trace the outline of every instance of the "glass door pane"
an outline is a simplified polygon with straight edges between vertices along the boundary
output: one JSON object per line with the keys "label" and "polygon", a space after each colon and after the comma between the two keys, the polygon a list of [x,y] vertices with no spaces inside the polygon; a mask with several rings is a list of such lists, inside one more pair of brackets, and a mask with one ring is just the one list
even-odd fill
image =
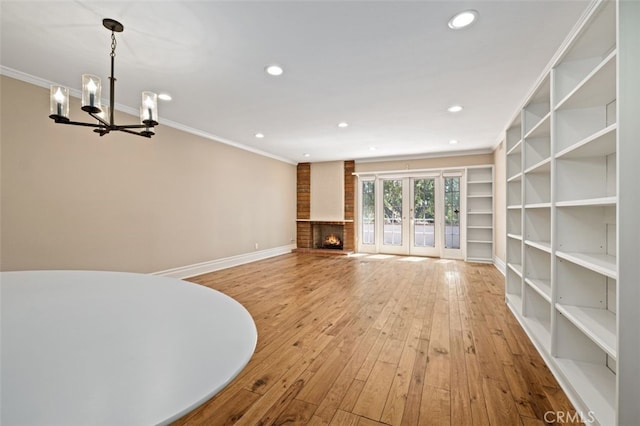
{"label": "glass door pane", "polygon": [[435,247],[435,179],[431,178],[413,179],[413,221],[413,235],[414,247]]}
{"label": "glass door pane", "polygon": [[371,245],[375,244],[375,181],[362,181],[362,214],[361,221],[362,225],[361,232],[361,240],[362,244],[367,244]]}
{"label": "glass door pane", "polygon": [[456,176],[457,177],[445,177],[444,182],[444,249],[460,249],[460,177]]}
{"label": "glass door pane", "polygon": [[392,180],[383,180],[383,245],[399,246],[403,246],[403,231],[402,227],[403,223],[403,189],[402,180],[398,179]]}

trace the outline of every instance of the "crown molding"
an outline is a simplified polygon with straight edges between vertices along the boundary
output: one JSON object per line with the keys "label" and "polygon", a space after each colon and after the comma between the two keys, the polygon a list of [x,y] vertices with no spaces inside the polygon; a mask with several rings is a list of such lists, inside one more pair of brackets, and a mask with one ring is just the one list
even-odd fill
{"label": "crown molding", "polygon": [[401,156],[372,157],[370,158],[356,159],[355,163],[371,163],[378,162],[397,161],[418,160],[434,158],[453,157],[475,155],[493,154],[494,148],[485,148],[481,149],[460,151],[451,151],[428,153],[417,154]]}
{"label": "crown molding", "polygon": [[[170,120],[161,118],[163,126],[169,127],[213,141],[234,147],[249,152],[265,157],[293,165],[298,163],[289,159],[247,146],[213,134]],[[49,89],[51,85],[56,83],[45,79],[22,72],[2,65],[0,65],[0,75],[4,75],[33,85]],[[114,109],[137,117],[139,112],[135,109],[121,104],[116,103]],[[81,98],[81,91],[73,88],[69,88],[70,95],[76,98]]]}

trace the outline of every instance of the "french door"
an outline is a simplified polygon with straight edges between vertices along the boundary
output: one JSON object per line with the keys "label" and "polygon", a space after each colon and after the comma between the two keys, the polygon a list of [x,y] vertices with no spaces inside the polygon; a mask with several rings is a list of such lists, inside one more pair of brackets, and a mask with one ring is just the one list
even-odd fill
{"label": "french door", "polygon": [[361,178],[359,188],[360,225],[359,230],[359,251],[363,252],[414,255],[454,258],[462,258],[461,245],[461,174],[453,175],[436,174],[414,177],[383,177]]}

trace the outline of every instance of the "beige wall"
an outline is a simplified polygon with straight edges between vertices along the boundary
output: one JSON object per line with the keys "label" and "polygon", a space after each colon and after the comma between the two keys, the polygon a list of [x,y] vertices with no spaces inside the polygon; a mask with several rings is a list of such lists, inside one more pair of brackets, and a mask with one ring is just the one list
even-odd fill
{"label": "beige wall", "polygon": [[506,262],[506,171],[506,167],[505,144],[503,140],[494,152],[494,242],[494,256],[498,258],[503,262]]}
{"label": "beige wall", "polygon": [[[54,124],[48,117],[48,90],[3,76],[1,82],[0,138],[1,146],[0,266],[2,270],[37,269],[89,269],[152,272],[253,252],[257,243],[260,250],[289,245],[295,239],[296,185],[296,166],[235,148],[165,126],[158,127],[156,136],[150,140],[117,132],[100,138],[87,128]],[[77,99],[71,99],[71,117],[82,117]],[[136,118],[122,114],[117,121],[136,122]]]}
{"label": "beige wall", "polygon": [[436,168],[459,167],[488,164],[493,164],[494,159],[492,154],[483,154],[479,155],[466,155],[428,158],[418,159],[371,162],[356,162],[356,172],[388,171],[401,170],[426,169]]}
{"label": "beige wall", "polygon": [[344,220],[344,161],[335,161],[333,162],[327,162],[311,163],[310,170],[310,182],[311,188],[310,207],[311,219],[316,220]]}

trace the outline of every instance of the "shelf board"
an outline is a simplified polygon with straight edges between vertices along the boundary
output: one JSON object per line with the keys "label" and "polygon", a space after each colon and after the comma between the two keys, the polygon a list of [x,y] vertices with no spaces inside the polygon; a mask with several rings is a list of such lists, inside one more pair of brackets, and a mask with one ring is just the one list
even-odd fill
{"label": "shelf board", "polygon": [[556,202],[556,207],[563,207],[586,206],[613,206],[617,204],[617,196],[610,196],[606,197],[575,200],[565,201],[560,201]]}
{"label": "shelf board", "polygon": [[466,229],[492,229],[493,227],[494,226],[486,225],[470,225],[466,227],[468,228]]}
{"label": "shelf board", "polygon": [[471,243],[486,244],[493,244],[493,242],[492,241],[484,240],[467,240],[467,243]]}
{"label": "shelf board", "polygon": [[551,253],[551,245],[549,241],[542,241],[526,240],[523,242],[527,245],[549,253]]}
{"label": "shelf board", "polygon": [[472,181],[467,181],[468,184],[491,184],[493,183],[492,180],[476,180]]}
{"label": "shelf board", "polygon": [[493,196],[493,194],[475,194],[471,195],[467,195],[467,198],[492,198]]}
{"label": "shelf board", "polygon": [[597,419],[599,424],[606,425],[615,425],[616,388],[616,380],[615,376],[606,366],[563,358],[555,358],[556,363],[560,371],[567,379],[576,393]]}
{"label": "shelf board", "polygon": [[506,155],[509,155],[519,153],[521,152],[522,144],[522,139],[520,139],[514,146],[507,151]]}
{"label": "shelf board", "polygon": [[523,316],[523,322],[525,326],[529,331],[533,338],[544,348],[547,353],[550,352],[550,343],[551,339],[550,328],[550,323],[542,320],[536,317],[529,317]]}
{"label": "shelf board", "polygon": [[489,258],[477,257],[468,257],[467,260],[468,262],[485,263],[493,263],[493,259]]}
{"label": "shelf board", "polygon": [[522,179],[522,173],[520,172],[512,176],[507,179],[507,182],[512,182],[517,181]]}
{"label": "shelf board", "polygon": [[570,305],[556,304],[556,308],[561,313],[580,330],[602,349],[610,355],[614,360],[617,359],[616,317],[615,314],[605,309],[592,308]]}
{"label": "shelf board", "polygon": [[550,117],[551,113],[549,111],[524,137],[526,139],[537,138],[545,136],[550,136]]}
{"label": "shelf board", "polygon": [[551,159],[552,158],[548,157],[539,162],[538,163],[531,166],[525,170],[525,174],[542,173],[550,173],[551,165]]}
{"label": "shelf board", "polygon": [[523,206],[527,209],[542,208],[549,208],[551,207],[551,203],[549,202],[545,202],[543,203],[535,203],[525,204],[525,206]]}
{"label": "shelf board", "polygon": [[489,215],[493,214],[492,211],[488,210],[481,211],[479,210],[477,211],[468,211],[467,214],[480,215]]}
{"label": "shelf board", "polygon": [[522,205],[510,205],[506,207],[508,208],[506,209],[513,210],[518,210],[522,209]]}
{"label": "shelf board", "polygon": [[509,263],[506,265],[510,268],[517,274],[521,277],[522,277],[522,265],[519,264]]}
{"label": "shelf board", "polygon": [[607,156],[617,151],[616,144],[617,124],[615,123],[593,134],[562,150],[554,156],[558,159],[564,159],[583,158]]}
{"label": "shelf board", "polygon": [[612,255],[591,253],[569,252],[556,251],[556,256],[595,272],[609,277],[617,280],[616,256],[610,256]]}
{"label": "shelf board", "polygon": [[613,50],[606,58],[573,89],[565,98],[560,101],[556,107],[557,110],[583,108],[600,105],[605,105],[615,99],[616,87],[616,50]]}
{"label": "shelf board", "polygon": [[525,282],[542,297],[548,302],[551,303],[551,285],[550,280],[546,280],[534,278],[524,278]]}
{"label": "shelf board", "polygon": [[518,314],[521,315],[522,309],[522,298],[520,294],[508,293],[506,293],[506,297],[507,301],[512,308],[515,309]]}
{"label": "shelf board", "polygon": [[522,241],[522,235],[509,233],[506,235],[510,238]]}

